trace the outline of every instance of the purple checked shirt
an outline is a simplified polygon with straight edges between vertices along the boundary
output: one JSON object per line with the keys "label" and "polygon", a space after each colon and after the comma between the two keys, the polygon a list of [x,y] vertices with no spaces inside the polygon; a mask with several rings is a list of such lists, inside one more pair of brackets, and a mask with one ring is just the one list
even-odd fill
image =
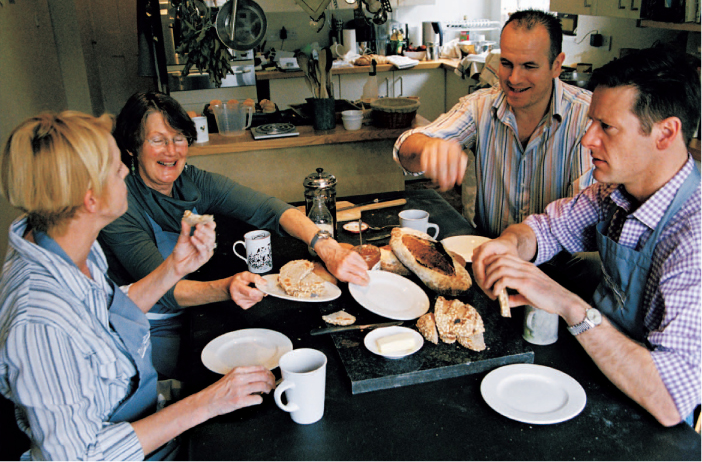
{"label": "purple checked shirt", "polygon": [[[653,361],[682,418],[690,414],[700,402],[701,376],[701,294],[702,290],[701,245],[702,233],[700,205],[701,201],[699,184],[694,192],[685,202],[681,210],[671,218],[660,236],[653,254],[653,259],[642,302],[646,308],[644,322]],[[560,251],[576,252],[596,250],[595,225],[607,216],[612,207],[619,206],[628,211],[632,210],[632,204],[622,186],[596,183],[573,198],[557,200],[548,205],[544,214],[529,216],[525,221],[535,232],[538,246],[537,265],[547,261]],[[619,241],[621,245],[638,250],[642,247],[660,221],[679,188],[695,166],[693,161],[688,155],[688,161],[674,177],[632,213],[627,216]]]}

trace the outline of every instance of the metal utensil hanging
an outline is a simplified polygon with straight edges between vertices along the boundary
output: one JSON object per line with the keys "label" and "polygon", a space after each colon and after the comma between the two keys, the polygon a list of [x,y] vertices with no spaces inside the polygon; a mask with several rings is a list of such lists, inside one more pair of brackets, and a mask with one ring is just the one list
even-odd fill
{"label": "metal utensil hanging", "polygon": [[258,4],[251,0],[228,0],[220,9],[216,18],[216,28],[218,36],[223,43],[228,47],[237,50],[244,51],[252,49],[258,45],[265,39],[267,28],[267,20],[264,12]]}

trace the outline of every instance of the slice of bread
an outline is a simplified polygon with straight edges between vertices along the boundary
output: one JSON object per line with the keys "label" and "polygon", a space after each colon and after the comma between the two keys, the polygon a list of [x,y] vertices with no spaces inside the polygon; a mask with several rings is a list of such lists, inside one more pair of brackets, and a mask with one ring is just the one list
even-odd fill
{"label": "slice of bread", "polygon": [[434,313],[426,313],[420,317],[417,321],[416,325],[419,331],[426,340],[434,344],[439,344],[439,336],[434,317]]}
{"label": "slice of bread", "polygon": [[485,330],[482,318],[475,308],[468,304],[464,304],[459,300],[448,300],[440,296],[437,300],[435,306],[435,316],[436,324],[441,340],[446,343],[454,343],[457,339],[461,345],[475,351],[481,351],[486,348],[483,337]]}
{"label": "slice of bread", "polygon": [[185,210],[182,220],[192,227],[198,224],[203,224],[215,221],[213,215],[199,215],[194,213],[189,210]]}
{"label": "slice of bread", "polygon": [[341,326],[351,325],[357,320],[354,316],[342,310],[326,315],[323,315],[322,317],[324,321],[330,324]]}
{"label": "slice of bread", "polygon": [[314,264],[307,260],[295,260],[285,264],[281,269],[278,278],[278,283],[288,295],[299,298],[307,298],[321,296],[326,289],[324,280],[312,272],[314,269]]}

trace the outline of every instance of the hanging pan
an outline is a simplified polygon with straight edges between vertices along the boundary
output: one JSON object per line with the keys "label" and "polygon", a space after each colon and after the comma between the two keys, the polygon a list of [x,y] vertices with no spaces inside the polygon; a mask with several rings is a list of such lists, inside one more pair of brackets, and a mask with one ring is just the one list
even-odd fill
{"label": "hanging pan", "polygon": [[220,9],[216,18],[216,27],[217,33],[220,39],[226,46],[235,50],[244,51],[252,49],[258,45],[265,39],[267,28],[267,20],[264,12],[258,4],[250,0],[228,0]]}

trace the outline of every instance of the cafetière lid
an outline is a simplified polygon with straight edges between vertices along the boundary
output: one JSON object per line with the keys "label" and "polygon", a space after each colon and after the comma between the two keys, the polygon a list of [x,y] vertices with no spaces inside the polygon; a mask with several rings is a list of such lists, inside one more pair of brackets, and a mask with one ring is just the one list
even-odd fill
{"label": "cafeti\u00e8re lid", "polygon": [[323,172],[323,168],[317,168],[315,173],[308,175],[305,179],[303,183],[305,188],[316,189],[324,189],[336,186],[337,180],[333,174]]}

